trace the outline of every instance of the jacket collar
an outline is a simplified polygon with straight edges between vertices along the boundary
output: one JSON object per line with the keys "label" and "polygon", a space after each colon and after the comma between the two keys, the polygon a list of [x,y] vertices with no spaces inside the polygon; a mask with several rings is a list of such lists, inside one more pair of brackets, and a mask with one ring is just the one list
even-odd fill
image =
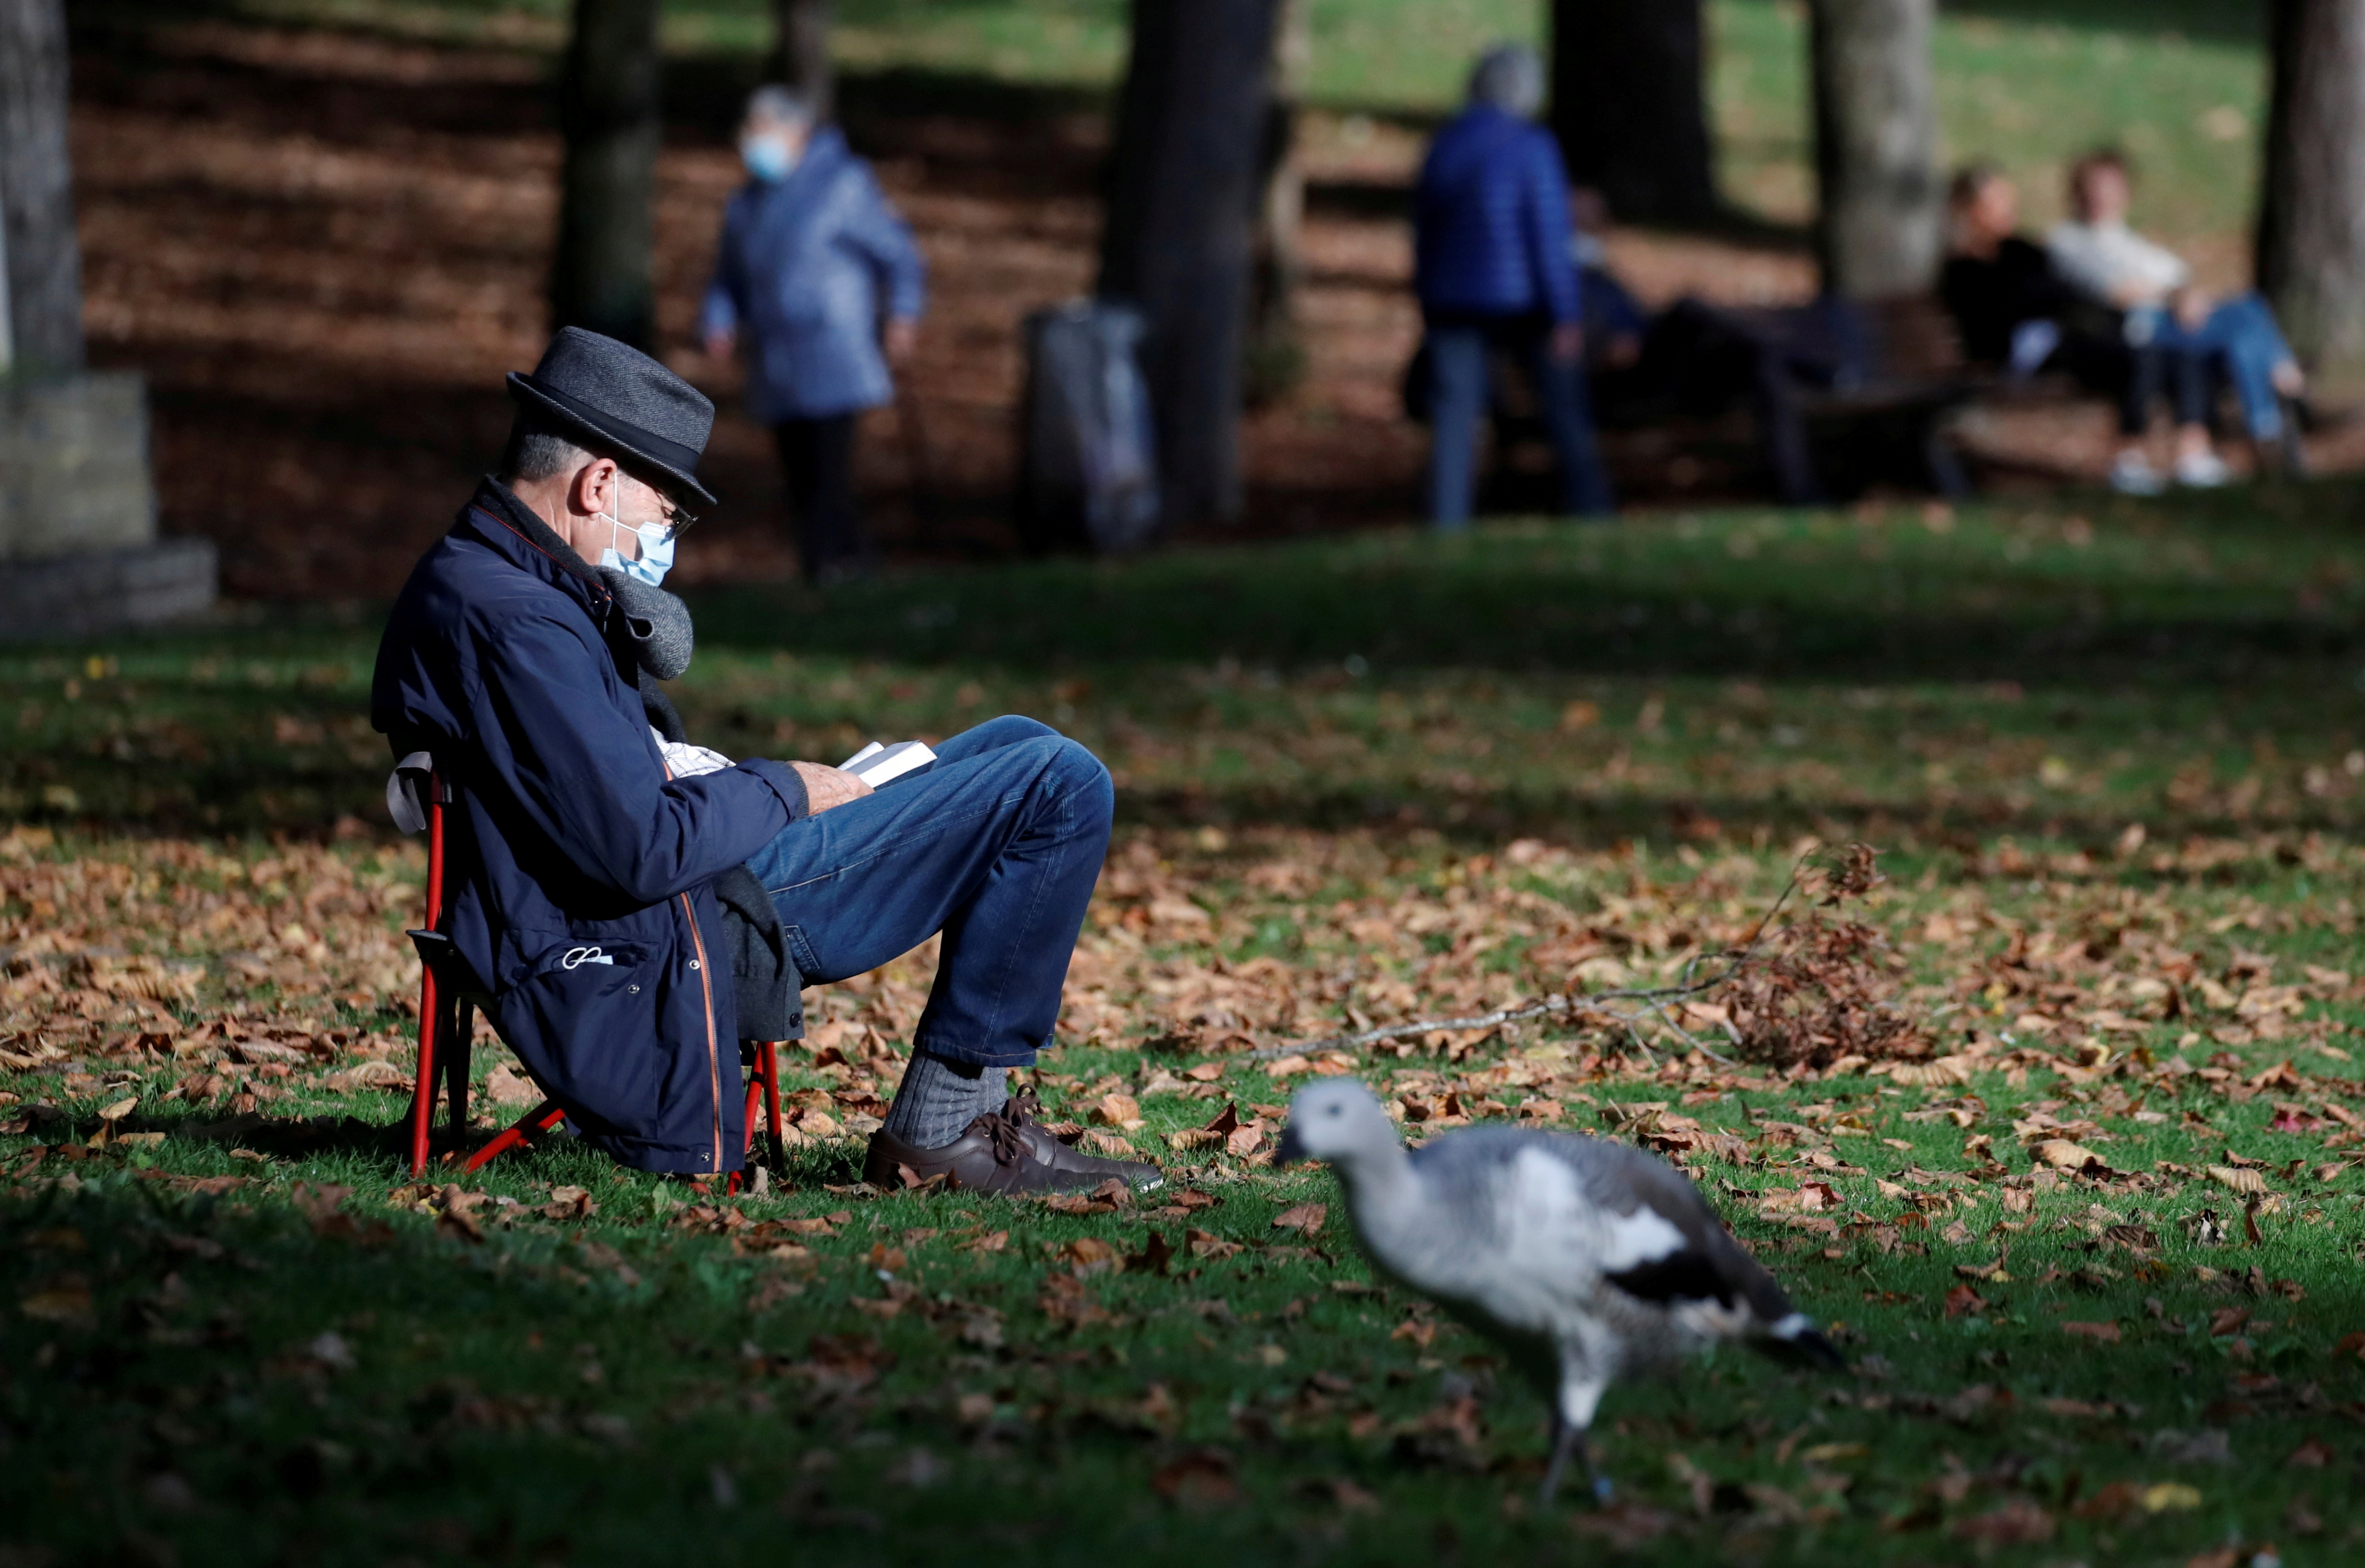
{"label": "jacket collar", "polygon": [[579,600],[596,621],[603,621],[612,597],[594,569],[544,521],[495,477],[486,476],[460,516],[455,531],[466,530],[512,565],[552,584]]}

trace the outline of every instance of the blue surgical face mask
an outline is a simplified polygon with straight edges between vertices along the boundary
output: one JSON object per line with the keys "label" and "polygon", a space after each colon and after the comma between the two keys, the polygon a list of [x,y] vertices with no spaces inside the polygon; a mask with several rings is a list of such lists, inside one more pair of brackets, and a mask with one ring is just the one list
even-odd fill
{"label": "blue surgical face mask", "polygon": [[741,139],[740,148],[744,164],[757,181],[771,184],[785,180],[795,167],[799,154],[787,137],[777,132],[747,134]]}
{"label": "blue surgical face mask", "polygon": [[602,552],[599,566],[619,567],[630,577],[653,588],[660,586],[674,560],[675,542],[670,533],[670,525],[661,521],[634,526],[625,525],[615,515],[608,514],[612,529],[634,532],[640,543],[639,557],[627,560],[612,544]]}

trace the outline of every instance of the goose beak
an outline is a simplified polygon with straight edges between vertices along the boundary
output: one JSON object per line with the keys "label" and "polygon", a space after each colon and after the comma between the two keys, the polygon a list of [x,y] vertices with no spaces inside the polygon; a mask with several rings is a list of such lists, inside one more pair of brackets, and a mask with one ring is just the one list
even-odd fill
{"label": "goose beak", "polygon": [[1305,1162],[1310,1158],[1298,1134],[1295,1122],[1285,1127],[1273,1154],[1273,1165],[1278,1167]]}

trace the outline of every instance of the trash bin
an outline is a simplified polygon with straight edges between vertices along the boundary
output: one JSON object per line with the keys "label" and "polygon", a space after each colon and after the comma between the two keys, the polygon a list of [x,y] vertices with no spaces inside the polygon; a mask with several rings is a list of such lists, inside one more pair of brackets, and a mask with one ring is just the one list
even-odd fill
{"label": "trash bin", "polygon": [[1023,405],[1017,513],[1019,531],[1029,548],[1040,551],[1080,548],[1104,554],[1126,554],[1150,543],[1160,525],[1154,433],[1148,391],[1138,356],[1147,324],[1138,309],[1106,300],[1081,300],[1029,314],[1023,327],[1027,379]]}

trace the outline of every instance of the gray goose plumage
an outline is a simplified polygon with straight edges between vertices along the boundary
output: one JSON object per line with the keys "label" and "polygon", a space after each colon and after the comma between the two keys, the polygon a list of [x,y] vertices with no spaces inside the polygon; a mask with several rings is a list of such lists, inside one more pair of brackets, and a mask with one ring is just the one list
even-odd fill
{"label": "gray goose plumage", "polygon": [[1597,1499],[1608,1496],[1608,1483],[1594,1471],[1586,1435],[1603,1394],[1621,1374],[1667,1363],[1727,1338],[1838,1366],[1842,1358],[1760,1264],[1734,1240],[1689,1180],[1660,1159],[1635,1148],[1579,1135],[1501,1128],[1468,1128],[1407,1152],[1381,1103],[1361,1082],[1337,1078],[1311,1084],[1295,1095],[1277,1159],[1309,1159],[1330,1164],[1344,1188],[1347,1209],[1363,1248],[1379,1273],[1429,1297],[1503,1350],[1552,1408],[1553,1446],[1541,1493],[1549,1502],[1572,1455],[1583,1457]]}

